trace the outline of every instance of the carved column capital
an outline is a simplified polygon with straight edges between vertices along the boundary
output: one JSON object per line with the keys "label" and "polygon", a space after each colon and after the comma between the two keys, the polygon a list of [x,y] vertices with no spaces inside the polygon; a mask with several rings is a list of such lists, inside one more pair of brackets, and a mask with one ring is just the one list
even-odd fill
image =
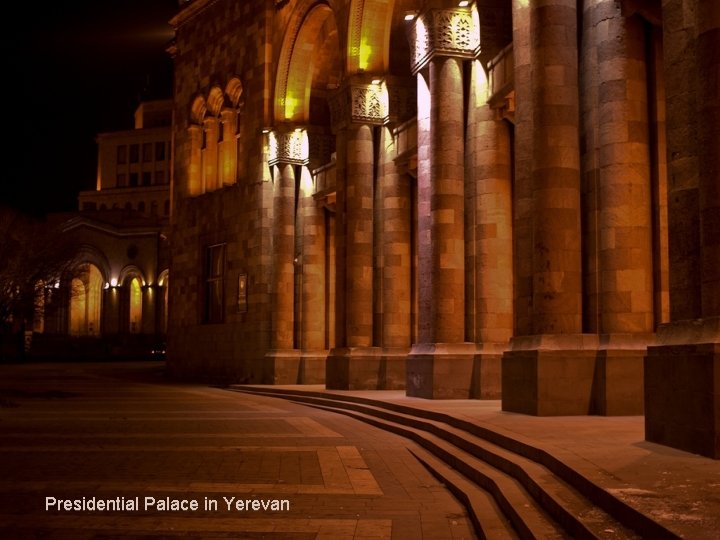
{"label": "carved column capital", "polygon": [[387,88],[384,80],[379,76],[360,74],[348,78],[344,82],[330,99],[330,106],[333,126],[338,129],[351,124],[383,125],[388,120],[389,108]]}
{"label": "carved column capital", "polygon": [[367,74],[358,74],[346,80],[331,98],[330,103],[333,129],[346,128],[349,124],[382,125],[398,122],[414,116],[415,110],[416,85],[414,81],[392,76],[375,76]]}
{"label": "carved column capital", "polygon": [[408,36],[412,53],[411,67],[413,74],[423,69],[434,56],[451,56],[471,59],[478,57],[480,50],[480,26],[476,8],[472,5],[447,9],[429,9],[422,12],[410,22],[408,29]]}
{"label": "carved column capital", "polygon": [[269,150],[268,163],[272,166],[278,164],[287,164],[306,165],[309,160],[309,144],[307,132],[304,128],[282,125],[269,132],[268,136]]}
{"label": "carved column capital", "polygon": [[291,125],[280,125],[268,133],[269,157],[268,161],[269,165],[284,164],[306,165],[313,169],[330,162],[332,153],[334,149],[334,136],[326,132],[325,128],[318,126],[311,126],[303,127]]}

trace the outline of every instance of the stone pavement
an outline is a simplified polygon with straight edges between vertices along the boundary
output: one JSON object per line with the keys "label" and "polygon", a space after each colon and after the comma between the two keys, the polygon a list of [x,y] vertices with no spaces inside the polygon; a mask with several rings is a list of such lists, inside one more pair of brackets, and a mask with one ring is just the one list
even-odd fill
{"label": "stone pavement", "polygon": [[408,452],[413,443],[353,419],[271,398],[252,396],[204,386],[173,383],[164,379],[164,363],[111,363],[0,365],[0,539],[168,538],[309,539],[451,539],[474,538],[473,529],[462,506]]}
{"label": "stone pavement", "polygon": [[[415,443],[344,416],[266,397],[166,381],[162,363],[0,365],[0,539],[45,538],[274,538],[281,539],[332,538],[454,539],[475,537],[463,507],[409,454]],[[498,401],[435,401],[406,397],[402,391],[326,392],[323,386],[266,387],[348,395],[450,414],[484,426],[548,452],[680,536],[693,539],[716,538],[720,527],[720,462],[643,441],[643,417],[534,417],[502,412]],[[80,501],[118,499],[131,505],[137,496],[139,509],[112,511],[45,510],[46,497]],[[161,511],[156,506],[166,498],[198,502],[199,510]],[[252,504],[272,503],[287,500],[290,511],[252,510]],[[251,510],[228,509],[224,497],[248,506]],[[206,500],[219,503],[216,509],[205,510]],[[145,497],[153,497],[156,503],[145,510]]]}

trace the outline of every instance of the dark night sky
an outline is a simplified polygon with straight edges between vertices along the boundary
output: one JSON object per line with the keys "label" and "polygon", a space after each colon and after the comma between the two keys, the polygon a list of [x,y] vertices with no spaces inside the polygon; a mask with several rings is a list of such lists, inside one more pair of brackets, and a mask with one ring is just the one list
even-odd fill
{"label": "dark night sky", "polygon": [[141,98],[158,99],[172,97],[172,63],[164,48],[174,35],[167,22],[178,10],[177,0],[77,0],[51,3],[21,2],[13,4],[13,16],[6,18],[3,41],[7,61],[3,76],[5,89],[6,135],[12,140],[4,161],[9,165],[0,181],[0,202],[37,214],[51,211],[75,209],[78,190],[95,188],[96,166],[95,136],[100,132],[133,128],[133,112]]}

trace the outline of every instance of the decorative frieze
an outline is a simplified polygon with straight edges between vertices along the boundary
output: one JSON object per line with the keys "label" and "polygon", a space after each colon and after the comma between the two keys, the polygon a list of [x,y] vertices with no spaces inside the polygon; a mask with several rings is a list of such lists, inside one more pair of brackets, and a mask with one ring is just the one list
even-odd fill
{"label": "decorative frieze", "polygon": [[465,58],[476,58],[480,51],[480,28],[478,15],[474,5],[469,7],[448,9],[432,9],[418,15],[412,22],[408,31],[413,56],[412,61],[412,70],[414,74],[422,69],[433,56],[457,56]]}

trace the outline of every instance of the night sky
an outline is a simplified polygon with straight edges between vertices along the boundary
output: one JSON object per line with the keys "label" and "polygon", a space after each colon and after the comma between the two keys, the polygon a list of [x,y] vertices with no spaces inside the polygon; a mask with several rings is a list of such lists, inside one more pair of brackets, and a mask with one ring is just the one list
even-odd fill
{"label": "night sky", "polygon": [[140,99],[163,99],[172,97],[172,61],[164,49],[173,38],[172,27],[166,23],[178,10],[178,0],[77,0],[51,3],[21,2],[13,4],[13,16],[6,17],[3,41],[7,61],[3,76],[5,91],[6,134],[12,142],[4,154],[9,165],[0,181],[0,202],[35,214],[76,209],[78,190],[95,188],[96,166],[96,135],[101,132],[133,128],[133,113]]}

